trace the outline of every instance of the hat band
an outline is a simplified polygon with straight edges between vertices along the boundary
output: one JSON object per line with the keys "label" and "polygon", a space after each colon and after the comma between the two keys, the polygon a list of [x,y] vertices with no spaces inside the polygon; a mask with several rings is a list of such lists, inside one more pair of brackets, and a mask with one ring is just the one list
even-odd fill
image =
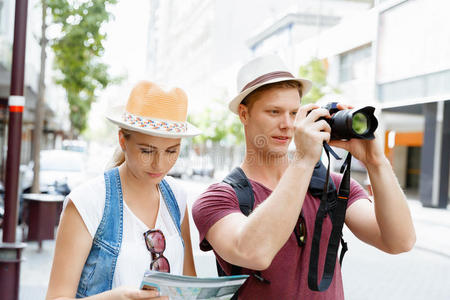
{"label": "hat band", "polygon": [[242,92],[247,89],[261,83],[263,83],[276,78],[284,77],[295,78],[290,72],[282,71],[276,71],[274,72],[268,73],[258,77],[246,85],[244,87],[241,91]]}
{"label": "hat band", "polygon": [[150,119],[138,116],[125,112],[123,115],[123,119],[125,123],[134,127],[145,129],[159,130],[164,132],[185,133],[187,128],[186,122],[178,122],[163,120],[158,120]]}

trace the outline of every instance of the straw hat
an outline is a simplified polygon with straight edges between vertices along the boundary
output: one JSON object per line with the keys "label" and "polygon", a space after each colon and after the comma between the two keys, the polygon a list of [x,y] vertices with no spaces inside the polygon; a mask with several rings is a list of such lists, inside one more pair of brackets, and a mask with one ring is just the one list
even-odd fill
{"label": "straw hat", "polygon": [[202,133],[199,129],[186,121],[187,117],[187,109],[188,101],[187,96],[183,90],[179,88],[174,88],[166,92],[161,87],[154,83],[147,81],[141,81],[135,86],[131,92],[126,106],[122,106],[114,108],[107,114],[106,118],[115,124],[122,128],[150,135],[170,138],[191,137]]}
{"label": "straw hat", "polygon": [[302,95],[305,95],[310,89],[312,85],[311,81],[304,79],[294,77],[289,71],[282,60],[277,55],[267,55],[252,60],[243,66],[238,73],[237,80],[237,85],[238,95],[229,102],[229,109],[238,115],[238,110],[239,104],[243,101],[245,97],[258,88],[264,85],[284,81],[296,81],[300,83],[302,87]]}

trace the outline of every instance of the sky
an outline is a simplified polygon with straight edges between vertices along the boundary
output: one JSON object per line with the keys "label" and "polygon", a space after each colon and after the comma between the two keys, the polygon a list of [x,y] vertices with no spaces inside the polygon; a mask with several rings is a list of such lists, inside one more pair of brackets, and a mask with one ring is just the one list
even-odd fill
{"label": "sky", "polygon": [[118,1],[118,3],[109,9],[114,16],[109,23],[104,26],[104,29],[107,34],[107,39],[104,44],[105,53],[101,60],[110,66],[110,73],[114,76],[124,76],[122,83],[118,85],[110,86],[99,94],[99,99],[92,106],[89,121],[89,127],[94,131],[99,131],[106,126],[107,122],[104,117],[110,107],[125,104],[131,89],[134,83],[145,78],[145,73],[147,41],[149,5],[149,0],[129,0],[125,1]]}

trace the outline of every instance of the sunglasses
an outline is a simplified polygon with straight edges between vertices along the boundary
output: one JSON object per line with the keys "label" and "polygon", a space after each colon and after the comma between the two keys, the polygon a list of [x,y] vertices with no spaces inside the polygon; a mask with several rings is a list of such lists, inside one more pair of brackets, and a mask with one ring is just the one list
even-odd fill
{"label": "sunglasses", "polygon": [[170,265],[168,260],[163,254],[166,247],[166,241],[164,235],[161,230],[153,229],[144,233],[145,242],[148,250],[152,256],[152,261],[150,265],[150,270],[162,272],[170,273]]}
{"label": "sunglasses", "polygon": [[295,233],[298,245],[300,247],[304,246],[306,242],[306,224],[303,215],[303,211],[300,215],[294,230],[294,234]]}

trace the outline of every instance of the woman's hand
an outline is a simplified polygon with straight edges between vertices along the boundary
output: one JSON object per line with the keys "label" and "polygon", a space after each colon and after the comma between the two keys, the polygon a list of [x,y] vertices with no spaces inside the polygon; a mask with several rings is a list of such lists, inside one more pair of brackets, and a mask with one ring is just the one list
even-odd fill
{"label": "woman's hand", "polygon": [[156,300],[167,300],[170,299],[166,296],[159,296],[159,292],[154,290],[140,290],[135,288],[125,287],[119,287],[110,291],[110,297],[108,297],[108,299],[121,300],[145,300],[149,299]]}

